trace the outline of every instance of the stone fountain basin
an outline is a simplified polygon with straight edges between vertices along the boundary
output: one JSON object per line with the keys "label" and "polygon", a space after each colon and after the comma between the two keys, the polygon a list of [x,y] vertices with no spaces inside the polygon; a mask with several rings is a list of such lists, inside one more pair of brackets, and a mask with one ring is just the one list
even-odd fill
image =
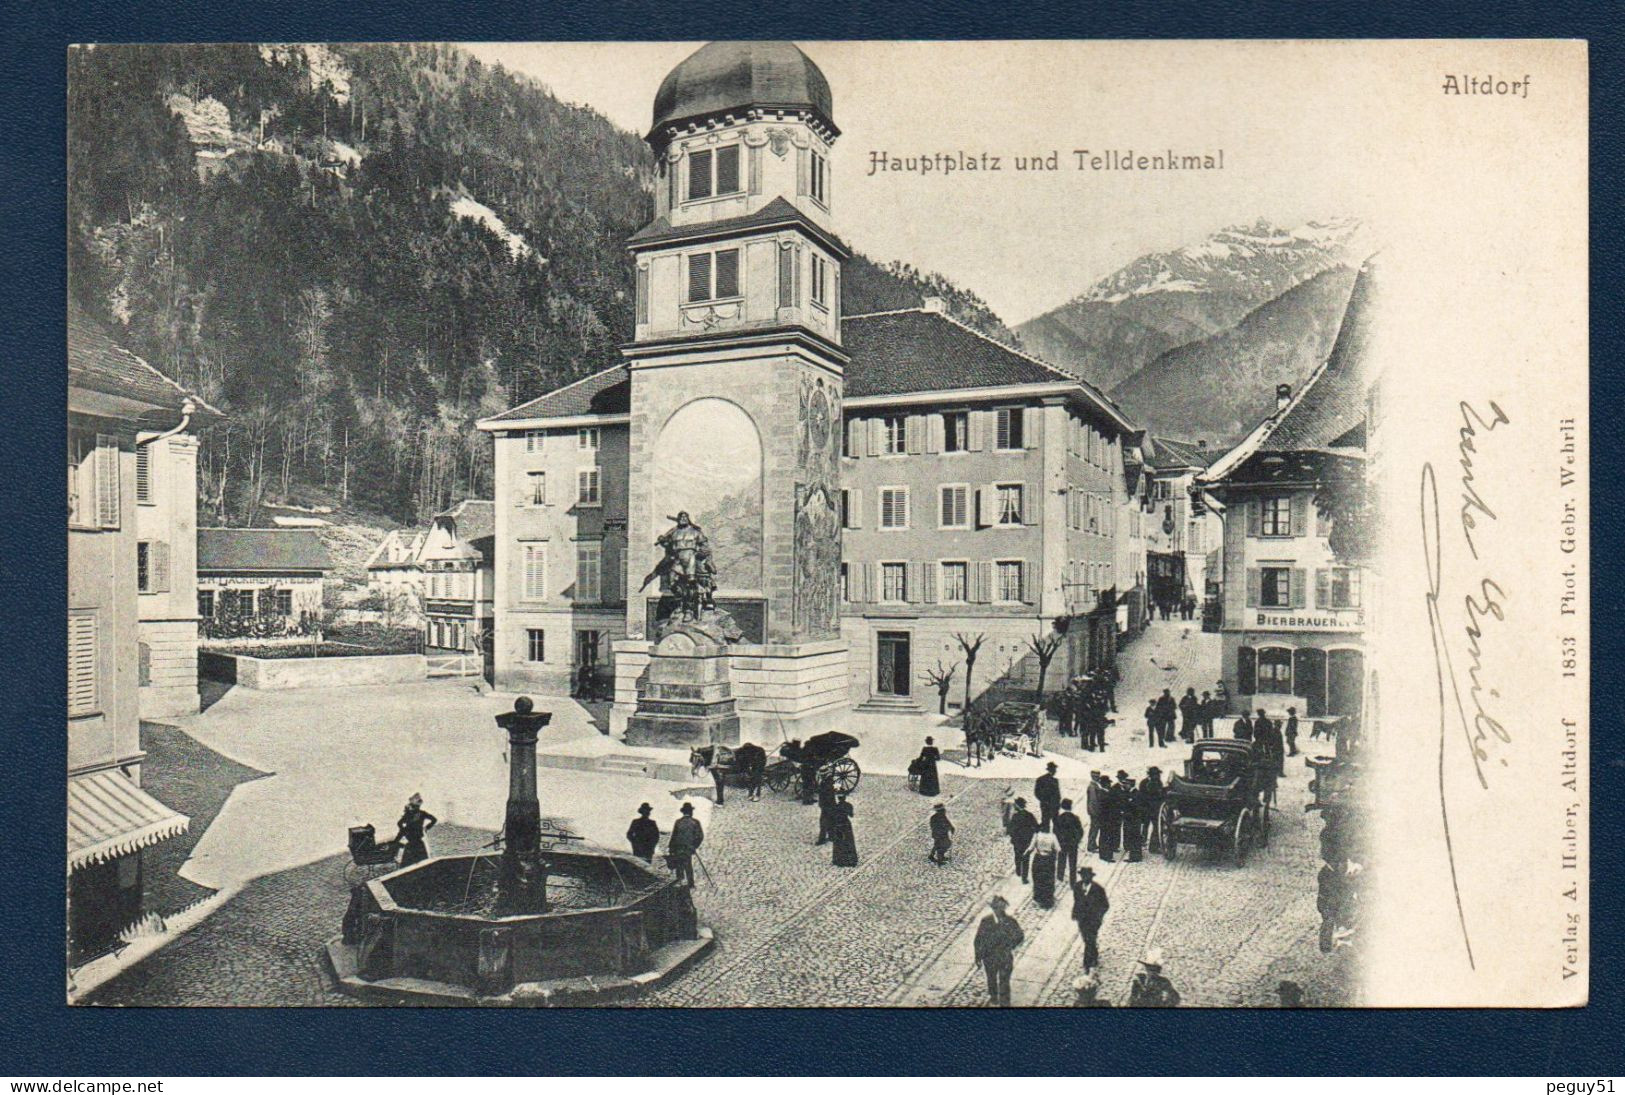
{"label": "stone fountain basin", "polygon": [[[602,850],[549,851],[548,910],[497,916],[496,885],[503,864],[500,853],[436,857],[367,883],[369,911],[388,921],[382,944],[361,957],[357,973],[368,982],[401,979],[439,983],[491,996],[530,983],[561,983],[576,979],[634,979],[656,967],[670,945],[701,938],[688,890],[633,856]],[[499,955],[504,973],[492,986],[493,955]]]}

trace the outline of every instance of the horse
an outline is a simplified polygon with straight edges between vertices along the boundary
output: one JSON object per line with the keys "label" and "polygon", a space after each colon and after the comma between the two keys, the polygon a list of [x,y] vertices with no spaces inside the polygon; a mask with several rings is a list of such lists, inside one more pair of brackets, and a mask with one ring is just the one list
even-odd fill
{"label": "horse", "polygon": [[[763,748],[752,743],[746,743],[727,751],[731,754],[731,759],[725,755],[721,767],[713,770],[713,776],[718,782],[719,798],[721,789],[720,783],[729,776],[742,776],[750,800],[759,800],[767,761],[767,753]],[[710,767],[718,748],[729,748],[711,745],[691,747],[689,761],[692,774],[696,776]]]}

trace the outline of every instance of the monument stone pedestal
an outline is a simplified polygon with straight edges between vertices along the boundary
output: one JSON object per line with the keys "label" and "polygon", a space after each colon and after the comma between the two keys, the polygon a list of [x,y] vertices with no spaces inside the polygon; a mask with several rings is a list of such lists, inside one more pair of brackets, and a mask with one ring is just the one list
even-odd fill
{"label": "monument stone pedestal", "polygon": [[667,633],[651,650],[646,675],[638,684],[635,712],[627,719],[625,738],[627,745],[666,747],[740,744],[740,722],[732,689],[728,646],[699,630],[680,627]]}

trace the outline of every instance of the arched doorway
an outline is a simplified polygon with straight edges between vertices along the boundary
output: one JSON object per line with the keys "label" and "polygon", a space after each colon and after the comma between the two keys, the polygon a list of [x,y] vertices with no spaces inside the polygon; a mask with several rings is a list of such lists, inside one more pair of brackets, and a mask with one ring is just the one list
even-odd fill
{"label": "arched doorway", "polygon": [[1364,677],[1363,652],[1356,649],[1337,649],[1327,653],[1327,714],[1338,716],[1361,715]]}

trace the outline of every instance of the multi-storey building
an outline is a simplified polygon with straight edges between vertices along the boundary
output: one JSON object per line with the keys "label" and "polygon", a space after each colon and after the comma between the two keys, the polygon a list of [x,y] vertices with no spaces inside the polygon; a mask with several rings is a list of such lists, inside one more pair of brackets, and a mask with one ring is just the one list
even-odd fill
{"label": "multi-storey building", "polygon": [[145,718],[161,718],[197,713],[199,706],[197,671],[198,632],[196,550],[196,506],[197,416],[191,429],[136,446],[137,585],[140,628],[138,659],[141,716]]}
{"label": "multi-storey building", "polygon": [[1146,542],[1148,557],[1148,594],[1153,606],[1165,604],[1172,610],[1191,600],[1199,605],[1208,593],[1208,578],[1218,581],[1218,574],[1208,574],[1208,554],[1219,551],[1223,520],[1203,501],[1200,491],[1193,491],[1196,476],[1221,455],[1219,449],[1209,449],[1205,441],[1190,442],[1155,436],[1148,450]]}
{"label": "multi-storey building", "polygon": [[500,688],[566,693],[581,666],[607,661],[611,642],[626,635],[628,380],[625,367],[618,365],[481,423],[494,434],[495,469],[493,607],[496,624],[492,648],[494,678]]}
{"label": "multi-storey building", "polygon": [[402,528],[389,530],[365,562],[368,592],[386,599],[401,609],[419,613],[424,592],[423,572],[417,558],[427,536],[427,530]]}
{"label": "multi-storey building", "polygon": [[[1117,545],[1126,496],[1123,445],[1138,438],[1134,427],[1110,401],[1078,379],[980,334],[947,316],[935,300],[922,309],[847,318],[843,333],[848,355],[842,476],[842,633],[849,645],[850,692],[854,702],[890,706],[920,706],[923,673],[961,660],[957,634],[987,636],[979,671],[1008,675],[1013,665],[1024,676],[1028,640],[1060,618],[1089,620],[1102,606],[1102,595],[1132,577],[1119,574]],[[1114,604],[1105,605],[1111,620],[1102,627],[1079,623],[1068,668],[1090,668],[1109,655],[1115,628]]]}
{"label": "multi-storey building", "polygon": [[[141,790],[143,679],[142,637],[150,638],[147,670],[171,658],[160,639],[176,629],[145,624],[174,624],[187,613],[169,602],[191,557],[190,528],[182,528],[183,505],[144,516],[139,511],[143,501],[180,489],[180,466],[140,455],[144,448],[181,438],[186,430],[219,414],[116,342],[107,330],[69,299],[68,364],[67,848],[69,949],[74,963],[102,954],[142,913],[142,848],[185,831],[189,820]],[[164,664],[163,690],[149,695],[196,705],[194,652],[190,692]],[[176,471],[176,479],[154,484],[157,466]],[[152,607],[143,604],[143,583]]]}
{"label": "multi-storey building", "polygon": [[479,658],[492,647],[494,507],[491,501],[468,499],[435,515],[417,556],[422,575],[425,619],[425,653],[432,655],[456,655]]}
{"label": "multi-storey building", "polygon": [[1224,509],[1224,577],[1221,635],[1223,678],[1239,706],[1280,711],[1291,705],[1310,717],[1360,715],[1365,687],[1366,582],[1359,557],[1345,546],[1365,538],[1348,529],[1339,552],[1335,521],[1366,521],[1364,507],[1338,504],[1363,489],[1370,381],[1366,362],[1371,306],[1371,275],[1368,267],[1356,279],[1333,350],[1295,395],[1282,392],[1280,409],[1196,480]]}

